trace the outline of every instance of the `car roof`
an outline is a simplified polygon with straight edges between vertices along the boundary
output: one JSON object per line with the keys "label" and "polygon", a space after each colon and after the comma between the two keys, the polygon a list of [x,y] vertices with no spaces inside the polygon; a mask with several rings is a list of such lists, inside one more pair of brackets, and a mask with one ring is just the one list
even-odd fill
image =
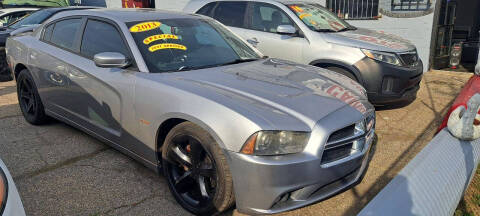
{"label": "car roof", "polygon": [[317,3],[312,1],[298,0],[192,0],[191,3],[198,3],[203,2],[203,4],[209,3],[211,2],[230,1],[238,1],[255,2],[265,2],[286,4],[290,4],[307,3]]}
{"label": "car roof", "polygon": [[39,10],[46,11],[53,11],[55,13],[65,11],[77,10],[94,9],[99,7],[78,6],[72,6],[68,7],[55,7],[43,8]]}
{"label": "car roof", "polygon": [[149,20],[169,19],[182,18],[189,18],[198,17],[198,15],[186,14],[186,13],[170,11],[157,9],[137,8],[99,8],[95,9],[81,10],[76,11],[62,12],[62,16],[72,15],[98,16],[125,23],[129,22]]}
{"label": "car roof", "polygon": [[34,11],[39,9],[40,8],[35,8],[31,7],[33,8],[10,8],[0,9],[0,12],[6,13],[10,13],[20,11]]}

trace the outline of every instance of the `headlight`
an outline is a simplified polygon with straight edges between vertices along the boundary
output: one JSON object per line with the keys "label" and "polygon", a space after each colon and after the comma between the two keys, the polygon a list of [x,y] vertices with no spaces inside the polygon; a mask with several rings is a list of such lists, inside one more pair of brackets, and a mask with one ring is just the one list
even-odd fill
{"label": "headlight", "polygon": [[395,53],[388,53],[384,52],[361,49],[362,51],[367,57],[390,64],[396,65],[398,66],[402,66],[402,64],[400,60]]}
{"label": "headlight", "polygon": [[7,194],[8,186],[7,182],[6,177],[2,169],[0,167],[0,215],[2,215],[5,207],[6,205]]}
{"label": "headlight", "polygon": [[241,152],[245,154],[254,155],[279,155],[295,153],[302,152],[307,143],[310,135],[310,133],[304,132],[279,131],[259,131],[251,136],[247,141],[242,148]]}

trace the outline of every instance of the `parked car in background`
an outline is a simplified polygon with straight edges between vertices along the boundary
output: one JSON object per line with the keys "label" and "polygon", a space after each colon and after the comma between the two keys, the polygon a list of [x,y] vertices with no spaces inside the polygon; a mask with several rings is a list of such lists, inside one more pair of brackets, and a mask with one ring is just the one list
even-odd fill
{"label": "parked car in background", "polygon": [[20,6],[39,7],[65,7],[70,6],[70,1],[68,0],[2,0],[2,5],[5,7],[16,7]]}
{"label": "parked car in background", "polygon": [[0,27],[3,26],[7,26],[18,20],[35,11],[39,9],[37,8],[6,8],[4,9],[0,9]]}
{"label": "parked car in background", "polygon": [[2,160],[0,160],[0,216],[25,216],[25,211],[21,199],[19,195],[16,187],[13,181],[13,179]]}
{"label": "parked car in background", "polygon": [[57,8],[49,8],[41,9],[31,14],[27,17],[6,27],[0,29],[0,82],[12,80],[11,74],[9,70],[8,71],[8,66],[5,60],[5,44],[6,40],[10,35],[14,31],[21,28],[25,27],[38,25],[40,24],[57,13],[64,11],[73,10],[79,10],[93,8],[95,7],[59,7]]}
{"label": "parked car in background", "polygon": [[364,89],[357,83],[343,76],[321,68],[265,57],[218,22],[208,17],[172,12],[136,9],[93,9],[88,10],[73,10],[56,14],[32,33],[10,37],[7,41],[7,58],[16,79],[19,104],[25,119],[32,124],[43,124],[49,116],[68,123],[100,139],[157,171],[163,171],[173,195],[180,205],[192,213],[208,215],[231,208],[235,201],[238,211],[246,213],[273,213],[287,211],[317,202],[354,185],[361,180],[369,161],[368,157],[374,137],[375,119],[374,107],[368,102]]}
{"label": "parked car in background", "polygon": [[344,75],[362,84],[367,89],[369,101],[378,105],[395,103],[401,101],[410,101],[415,99],[423,73],[423,65],[418,56],[415,46],[409,42],[396,36],[369,30],[357,28],[340,19],[327,9],[318,4],[300,1],[282,0],[246,0],[230,1],[208,0],[193,0],[185,7],[184,12],[195,13],[210,16],[228,26],[235,32],[268,56],[289,60],[300,63],[326,68]]}

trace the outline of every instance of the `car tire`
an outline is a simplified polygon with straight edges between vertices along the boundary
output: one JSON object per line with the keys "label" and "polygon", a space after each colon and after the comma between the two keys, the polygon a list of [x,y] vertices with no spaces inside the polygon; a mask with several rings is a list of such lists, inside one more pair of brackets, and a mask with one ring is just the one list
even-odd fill
{"label": "car tire", "polygon": [[229,209],[235,202],[233,186],[233,182],[225,154],[210,134],[202,128],[195,124],[190,122],[183,122],[173,128],[168,134],[162,147],[162,160],[164,175],[166,176],[169,188],[175,198],[180,205],[191,213],[198,215],[214,215]]}
{"label": "car tire", "polygon": [[30,73],[26,68],[19,73],[17,80],[17,95],[21,111],[26,121],[34,125],[39,125],[44,124],[48,122],[48,118],[45,113],[44,107],[38,93],[37,88],[33,79]]}
{"label": "car tire", "polygon": [[357,82],[358,82],[358,81],[354,74],[353,74],[349,71],[339,67],[326,67],[324,68],[338,73],[348,77],[353,80]]}

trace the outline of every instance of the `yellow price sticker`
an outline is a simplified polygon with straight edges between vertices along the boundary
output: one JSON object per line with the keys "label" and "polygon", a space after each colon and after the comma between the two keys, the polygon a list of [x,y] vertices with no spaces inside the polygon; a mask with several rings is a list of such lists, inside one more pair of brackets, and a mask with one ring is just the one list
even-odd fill
{"label": "yellow price sticker", "polygon": [[157,35],[153,35],[148,37],[143,40],[143,43],[148,45],[149,44],[155,41],[160,40],[173,39],[177,40],[178,38],[178,36],[170,34],[161,34]]}
{"label": "yellow price sticker", "polygon": [[300,13],[304,11],[303,9],[296,5],[293,5],[289,7],[295,11]]}
{"label": "yellow price sticker", "polygon": [[154,52],[158,50],[167,49],[177,49],[184,50],[188,49],[184,46],[179,44],[169,43],[165,43],[161,44],[157,44],[149,47],[149,51],[152,52]]}
{"label": "yellow price sticker", "polygon": [[306,13],[305,14],[301,14],[299,17],[300,19],[304,19],[306,17],[312,16],[312,14]]}
{"label": "yellow price sticker", "polygon": [[154,29],[155,29],[161,26],[161,23],[159,22],[143,22],[135,25],[130,28],[130,32],[141,32],[148,31]]}

